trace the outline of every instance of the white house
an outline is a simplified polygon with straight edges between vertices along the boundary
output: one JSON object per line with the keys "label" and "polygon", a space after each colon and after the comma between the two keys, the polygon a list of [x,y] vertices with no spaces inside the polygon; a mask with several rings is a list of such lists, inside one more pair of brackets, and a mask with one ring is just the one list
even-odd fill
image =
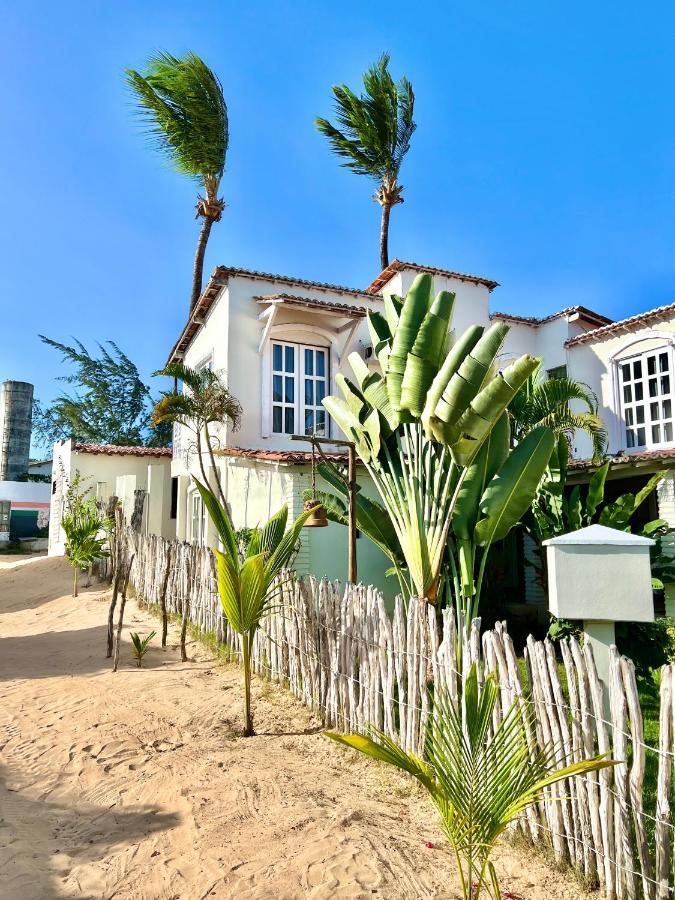
{"label": "white house", "polygon": [[[542,358],[545,371],[554,375],[566,370],[572,378],[587,383],[599,398],[600,411],[610,430],[610,451],[617,461],[612,477],[628,485],[651,470],[674,466],[673,403],[675,304],[618,323],[579,305],[542,318],[517,316],[491,310],[491,295],[499,284],[487,278],[395,260],[364,290],[232,267],[216,268],[168,358],[196,368],[208,366],[222,374],[232,394],[241,402],[244,412],[239,431],[224,426],[215,434],[219,468],[236,527],[258,525],[286,501],[293,516],[301,510],[303,490],[309,486],[309,455],[290,435],[311,433],[342,437],[323,411],[320,399],[336,390],[335,374],[348,369],[347,356],[355,350],[372,361],[372,349],[365,317],[367,310],[380,309],[385,294],[405,295],[418,271],[427,271],[433,275],[435,291],[443,289],[456,293],[453,327],[459,333],[472,323],[487,325],[498,318],[511,326],[503,351],[504,361],[525,352]],[[191,541],[212,543],[216,540],[190,477],[199,471],[189,431],[176,427],[171,471],[175,482],[177,537]],[[343,580],[346,576],[346,534],[339,526],[305,531],[298,569]],[[383,584],[387,561],[364,539],[358,541],[358,579]],[[588,478],[590,449],[586,436],[574,436],[574,470],[577,480]],[[675,497],[670,476],[658,495],[659,513],[675,525]],[[370,489],[364,476],[359,476],[365,492]]]}
{"label": "white house", "polygon": [[50,556],[63,555],[65,539],[61,524],[68,489],[77,473],[81,476],[80,488],[104,503],[113,495],[120,499],[128,521],[134,508],[135,493],[141,490],[144,494],[143,519],[140,529],[145,533],[157,534],[169,538],[175,536],[175,498],[171,494],[172,486],[170,470],[171,450],[166,448],[117,446],[77,443],[71,439],[54,443],[48,552]]}

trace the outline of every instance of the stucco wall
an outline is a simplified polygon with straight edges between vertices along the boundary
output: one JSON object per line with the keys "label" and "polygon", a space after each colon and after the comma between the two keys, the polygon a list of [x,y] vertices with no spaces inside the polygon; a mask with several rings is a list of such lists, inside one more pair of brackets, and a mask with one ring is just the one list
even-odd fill
{"label": "stucco wall", "polygon": [[[162,508],[160,533],[166,537],[173,537],[175,532],[173,521],[169,518],[170,508],[165,496],[170,490],[170,457],[139,456],[81,452],[74,450],[70,441],[58,442],[54,446],[50,518],[49,555],[63,555],[65,536],[60,526],[67,489],[76,473],[82,477],[80,489],[93,497],[105,501],[116,492],[119,479],[126,478],[139,489],[148,490],[148,466],[160,467],[164,474],[163,479],[155,478],[155,498]],[[152,498],[146,501],[148,508]],[[160,468],[155,468],[157,476]],[[156,516],[152,521],[157,522]]]}
{"label": "stucco wall", "polygon": [[[600,414],[609,429],[609,452],[613,454],[626,448],[617,395],[616,364],[622,359],[663,345],[675,339],[675,317],[669,320],[659,322],[657,326],[622,332],[604,339],[568,347],[568,370],[571,378],[588,384],[598,397]],[[578,437],[578,455],[583,458],[591,455],[590,441],[582,435]]]}
{"label": "stucco wall", "polygon": [[[302,511],[303,491],[311,487],[311,466],[292,466],[238,458],[224,458],[220,464],[224,489],[235,528],[261,526],[286,503],[289,510],[289,522]],[[295,568],[301,574],[311,574],[319,578],[346,580],[348,568],[347,529],[343,526],[331,523],[327,528],[302,529],[301,548],[295,561]],[[359,581],[379,587],[388,599],[393,597],[399,588],[396,579],[386,578],[384,573],[391,566],[386,557],[363,535],[357,538],[357,572]],[[191,499],[194,494],[194,487],[185,479],[179,514],[179,538],[191,541]],[[377,496],[366,473],[359,472],[358,481],[367,496]],[[217,546],[217,534],[208,522],[207,543],[211,546]],[[333,490],[317,476],[317,489],[327,491]]]}

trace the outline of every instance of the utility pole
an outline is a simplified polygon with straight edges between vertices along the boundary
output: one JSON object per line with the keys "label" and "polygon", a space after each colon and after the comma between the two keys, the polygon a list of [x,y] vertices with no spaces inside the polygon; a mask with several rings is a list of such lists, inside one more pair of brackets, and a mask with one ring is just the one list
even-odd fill
{"label": "utility pole", "polygon": [[325,457],[320,445],[333,445],[347,448],[348,458],[348,477],[347,481],[348,495],[348,582],[355,584],[357,579],[356,526],[356,453],[354,443],[346,440],[319,437],[312,435],[291,435],[292,440],[306,442],[318,447],[320,454]]}

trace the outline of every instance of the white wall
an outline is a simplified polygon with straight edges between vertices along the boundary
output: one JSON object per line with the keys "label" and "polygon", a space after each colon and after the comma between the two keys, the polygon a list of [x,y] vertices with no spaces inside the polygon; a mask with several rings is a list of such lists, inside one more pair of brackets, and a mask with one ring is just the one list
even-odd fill
{"label": "white wall", "polygon": [[[82,477],[81,488],[93,497],[105,501],[117,491],[118,479],[135,479],[135,488],[148,490],[148,466],[159,467],[164,471],[163,490],[158,502],[162,503],[161,532],[165,537],[174,537],[174,524],[168,517],[169,509],[164,498],[166,490],[170,490],[170,457],[124,454],[91,453],[74,450],[71,440],[54,444],[53,477],[51,499],[49,547],[49,555],[63,555],[65,535],[60,526],[67,489],[75,474],[79,472]],[[156,487],[159,480],[158,476],[155,480]],[[49,490],[49,485],[41,485]]]}
{"label": "white wall", "polygon": [[[622,359],[663,345],[675,339],[675,316],[654,326],[613,334],[601,340],[571,346],[568,350],[568,369],[570,377],[588,384],[598,397],[600,414],[609,430],[609,452],[614,454],[625,448],[625,438],[622,425],[617,392],[616,365]],[[590,441],[580,435],[578,455],[583,458],[591,455]]]}

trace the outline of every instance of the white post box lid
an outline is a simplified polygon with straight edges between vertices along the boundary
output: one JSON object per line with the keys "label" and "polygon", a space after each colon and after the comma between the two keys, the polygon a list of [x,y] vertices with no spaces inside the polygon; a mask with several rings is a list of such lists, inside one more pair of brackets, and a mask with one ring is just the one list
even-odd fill
{"label": "white post box lid", "polygon": [[594,524],[579,530],[543,541],[543,546],[578,545],[583,545],[654,546],[655,542],[653,539],[597,524]]}

